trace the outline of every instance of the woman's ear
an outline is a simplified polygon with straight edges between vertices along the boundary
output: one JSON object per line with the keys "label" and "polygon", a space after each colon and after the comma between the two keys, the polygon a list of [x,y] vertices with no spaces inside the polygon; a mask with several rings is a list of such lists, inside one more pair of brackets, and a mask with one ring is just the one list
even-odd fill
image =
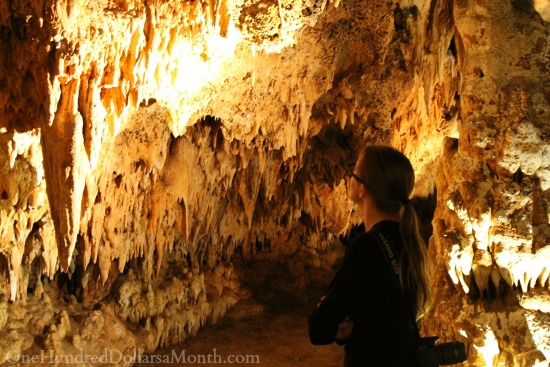
{"label": "woman's ear", "polygon": [[362,198],[366,196],[367,192],[366,188],[363,184],[359,185],[359,198]]}

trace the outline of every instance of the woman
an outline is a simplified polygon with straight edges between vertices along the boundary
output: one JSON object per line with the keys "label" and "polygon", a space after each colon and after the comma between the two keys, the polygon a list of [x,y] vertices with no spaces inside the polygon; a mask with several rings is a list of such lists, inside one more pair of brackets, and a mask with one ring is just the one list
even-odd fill
{"label": "woman", "polygon": [[[335,342],[345,345],[345,367],[364,366],[383,367],[416,366],[415,347],[416,334],[413,323],[427,311],[431,300],[428,283],[428,263],[426,247],[419,234],[416,214],[410,203],[414,186],[414,171],[410,162],[402,153],[388,146],[368,146],[361,153],[348,184],[348,196],[356,205],[367,232],[355,237],[348,246],[340,268],[332,281],[326,294],[309,316],[309,334],[312,344],[328,344]],[[399,260],[399,277],[391,271],[382,249],[374,236],[380,232],[393,246]]]}

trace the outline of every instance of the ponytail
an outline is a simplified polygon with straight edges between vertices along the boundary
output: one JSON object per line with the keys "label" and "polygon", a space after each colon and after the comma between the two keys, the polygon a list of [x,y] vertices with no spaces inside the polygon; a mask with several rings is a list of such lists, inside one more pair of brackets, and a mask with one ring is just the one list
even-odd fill
{"label": "ponytail", "polygon": [[[404,242],[405,246],[400,263],[400,280],[402,288],[408,290],[410,294],[416,295],[417,319],[424,317],[429,311],[432,305],[432,296],[428,280],[430,277],[430,270],[426,245],[419,232],[418,227],[418,220],[415,210],[410,203],[403,204],[403,212],[400,224],[400,232]],[[406,267],[402,266],[404,261],[409,265]],[[407,274],[402,274],[405,267]]]}

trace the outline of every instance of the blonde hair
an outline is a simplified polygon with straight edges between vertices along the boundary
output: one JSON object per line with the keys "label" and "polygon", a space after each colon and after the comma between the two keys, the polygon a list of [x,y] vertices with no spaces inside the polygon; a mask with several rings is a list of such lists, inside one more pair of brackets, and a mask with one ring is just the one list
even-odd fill
{"label": "blonde hair", "polygon": [[405,246],[399,262],[400,270],[400,283],[403,290],[415,298],[418,319],[424,316],[431,309],[432,297],[428,282],[430,275],[430,270],[427,252],[427,247],[419,231],[416,211],[410,203],[414,190],[415,180],[414,170],[409,160],[404,154],[392,147],[381,145],[369,145],[362,150],[356,168],[358,174],[367,183],[366,188],[373,198],[373,202],[377,209],[392,215],[398,215],[402,211],[400,223],[400,232]]}

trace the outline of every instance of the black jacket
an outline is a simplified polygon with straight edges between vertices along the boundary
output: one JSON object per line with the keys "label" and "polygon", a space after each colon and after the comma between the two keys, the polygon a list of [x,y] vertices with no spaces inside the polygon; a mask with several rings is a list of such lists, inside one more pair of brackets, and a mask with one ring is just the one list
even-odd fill
{"label": "black jacket", "polygon": [[[345,343],[346,359],[345,366],[370,366],[383,367],[416,366],[414,349],[416,337],[412,322],[413,314],[409,301],[405,301],[401,291],[398,287],[380,246],[374,237],[366,232],[355,237],[347,248],[339,270],[333,279],[323,299],[309,316],[309,336],[312,344],[329,344],[335,341],[334,337],[339,325],[348,315],[354,324],[353,332]],[[384,221],[375,225],[370,232],[382,232],[386,238],[390,239],[399,255],[403,249],[403,243],[399,231],[398,222]]]}

